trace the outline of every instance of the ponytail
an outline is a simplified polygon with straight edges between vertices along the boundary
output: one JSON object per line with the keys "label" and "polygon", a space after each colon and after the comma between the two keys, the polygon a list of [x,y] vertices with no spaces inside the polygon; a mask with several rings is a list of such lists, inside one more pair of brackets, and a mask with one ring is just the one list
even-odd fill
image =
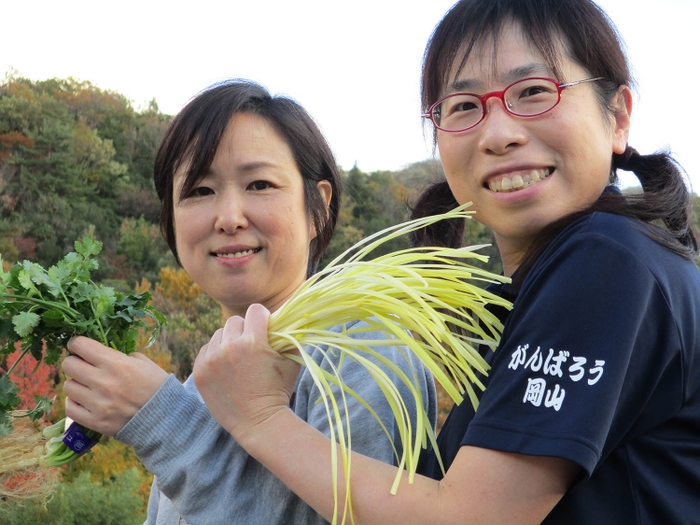
{"label": "ponytail", "polygon": [[613,170],[620,169],[633,172],[641,183],[643,193],[626,196],[629,213],[623,213],[643,222],[661,221],[676,242],[659,241],[690,260],[698,257],[698,244],[691,226],[692,196],[685,183],[680,167],[667,152],[659,152],[649,155],[641,155],[633,148],[628,145],[624,153],[613,155]]}
{"label": "ponytail", "polygon": [[[428,226],[411,233],[409,239],[412,247],[425,246],[439,246],[453,248],[462,247],[465,227],[465,219],[448,219]],[[412,208],[411,219],[416,219],[448,212],[455,208],[459,205],[446,181],[434,182],[421,194]]]}

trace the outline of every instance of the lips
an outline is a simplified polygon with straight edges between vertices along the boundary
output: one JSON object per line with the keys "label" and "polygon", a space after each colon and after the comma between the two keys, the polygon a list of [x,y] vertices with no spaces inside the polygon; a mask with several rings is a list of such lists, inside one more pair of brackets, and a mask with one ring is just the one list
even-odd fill
{"label": "lips", "polygon": [[244,257],[259,252],[262,248],[250,248],[250,249],[228,252],[215,253],[212,254],[218,258],[222,258],[235,259]]}
{"label": "lips", "polygon": [[543,180],[551,175],[553,168],[544,168],[542,169],[534,169],[524,174],[518,174],[510,176],[504,176],[498,180],[490,180],[488,183],[489,190],[496,192],[508,192],[517,191],[533,185]]}

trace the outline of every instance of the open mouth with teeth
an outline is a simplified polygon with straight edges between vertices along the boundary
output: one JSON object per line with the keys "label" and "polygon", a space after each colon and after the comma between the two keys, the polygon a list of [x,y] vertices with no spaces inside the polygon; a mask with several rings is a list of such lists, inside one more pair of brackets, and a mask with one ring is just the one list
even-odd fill
{"label": "open mouth with teeth", "polygon": [[262,248],[256,248],[252,249],[230,253],[214,253],[215,256],[221,258],[227,258],[234,259],[239,258],[259,252]]}
{"label": "open mouth with teeth", "polygon": [[511,177],[504,177],[499,180],[493,180],[489,181],[488,186],[491,191],[498,192],[511,192],[526,188],[533,185],[550,176],[553,171],[553,168],[549,168],[532,170],[528,173],[523,175],[518,174]]}

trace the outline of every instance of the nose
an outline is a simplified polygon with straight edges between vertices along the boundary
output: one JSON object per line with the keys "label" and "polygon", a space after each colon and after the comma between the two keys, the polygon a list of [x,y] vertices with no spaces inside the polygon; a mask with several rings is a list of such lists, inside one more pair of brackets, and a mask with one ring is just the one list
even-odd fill
{"label": "nose", "polygon": [[502,155],[507,153],[514,148],[527,142],[528,136],[523,120],[509,113],[506,109],[507,100],[497,96],[492,96],[485,103],[486,114],[477,131],[480,135],[479,142],[480,149],[488,154]]}
{"label": "nose", "polygon": [[245,196],[234,190],[225,190],[218,194],[215,204],[215,216],[214,229],[219,233],[232,234],[238,230],[247,228],[249,223],[246,208],[247,206]]}

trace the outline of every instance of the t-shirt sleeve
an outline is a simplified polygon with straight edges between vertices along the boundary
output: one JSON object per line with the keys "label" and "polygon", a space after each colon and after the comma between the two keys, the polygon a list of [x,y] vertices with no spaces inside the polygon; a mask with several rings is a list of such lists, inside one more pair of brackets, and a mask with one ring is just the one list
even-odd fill
{"label": "t-shirt sleeve", "polygon": [[650,386],[656,384],[673,357],[673,349],[678,347],[678,337],[667,300],[649,268],[624,246],[602,234],[585,232],[573,236],[556,249],[545,253],[524,283],[494,359],[491,377],[478,409],[461,444],[524,454],[561,457],[577,463],[590,475],[606,450],[629,432],[649,396]]}

